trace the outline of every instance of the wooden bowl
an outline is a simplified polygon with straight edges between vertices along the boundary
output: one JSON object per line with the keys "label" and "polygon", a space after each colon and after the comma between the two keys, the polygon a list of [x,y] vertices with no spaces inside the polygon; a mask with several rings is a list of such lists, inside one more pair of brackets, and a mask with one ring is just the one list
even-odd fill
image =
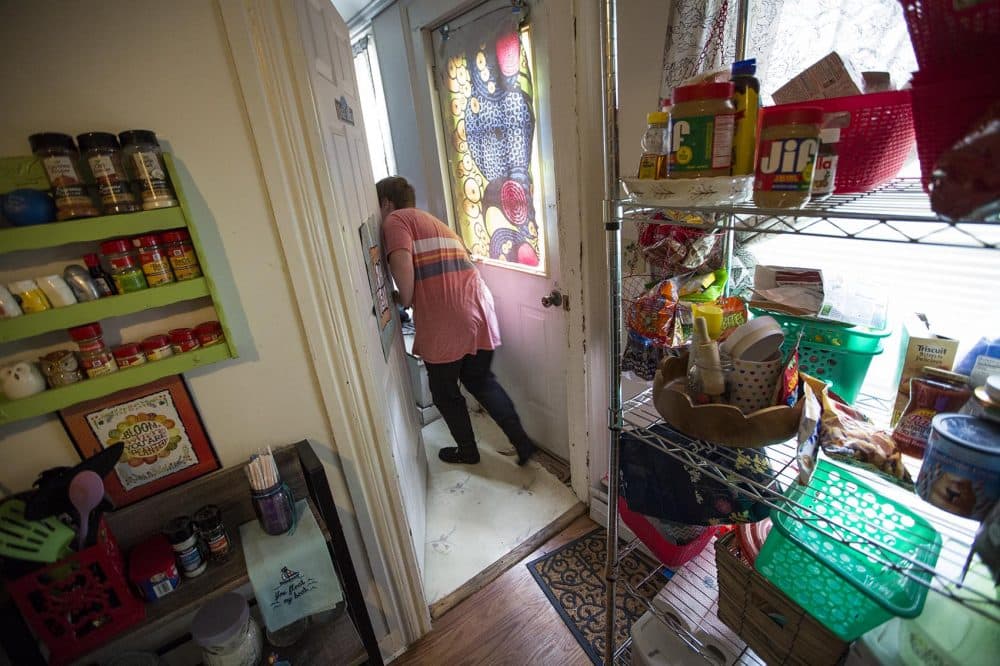
{"label": "wooden bowl", "polygon": [[800,421],[804,400],[799,400],[794,407],[772,406],[745,415],[735,406],[717,404],[695,405],[686,392],[687,354],[679,357],[667,358],[661,364],[654,379],[653,392],[654,406],[668,424],[685,435],[714,444],[737,448],[758,448],[788,440],[796,435]]}

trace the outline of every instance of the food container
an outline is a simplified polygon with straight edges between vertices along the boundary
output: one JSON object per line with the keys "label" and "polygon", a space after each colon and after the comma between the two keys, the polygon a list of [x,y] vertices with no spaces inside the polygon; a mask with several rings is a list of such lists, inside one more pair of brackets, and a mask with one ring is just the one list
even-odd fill
{"label": "food container", "polygon": [[147,281],[139,262],[137,255],[131,242],[125,239],[117,239],[101,243],[101,252],[105,257],[111,269],[111,276],[115,284],[118,293],[123,294],[142,290],[148,287]]}
{"label": "food container", "polygon": [[758,206],[770,208],[799,208],[809,201],[813,175],[813,167],[819,148],[820,127],[823,120],[822,110],[817,107],[767,107],[762,110],[761,129],[754,183],[754,201]]}
{"label": "food container", "polygon": [[248,603],[239,593],[229,592],[207,602],[200,608],[193,618],[190,631],[192,639],[202,648],[202,656],[206,666],[241,666],[256,665],[260,663],[263,655],[263,636],[255,620],[251,618]]}
{"label": "food container", "polygon": [[62,221],[76,218],[97,216],[99,212],[91,199],[79,167],[79,153],[71,136],[59,133],[40,133],[29,136],[29,142],[33,152],[41,161],[52,189],[58,220]]}
{"label": "food container", "polygon": [[172,348],[174,353],[183,353],[200,348],[200,344],[192,328],[179,328],[170,330],[169,334]]}
{"label": "food container", "polygon": [[163,233],[162,238],[174,275],[178,281],[199,278],[202,273],[189,233],[186,229],[177,229]]}
{"label": "food container", "polygon": [[917,494],[931,504],[957,515],[981,521],[1000,496],[1000,424],[965,415],[953,414],[938,414],[933,418],[928,446],[916,485]]}
{"label": "food container", "polygon": [[113,134],[102,132],[91,132],[79,135],[77,139],[83,159],[97,187],[99,197],[104,213],[108,215],[134,212],[140,209],[129,183],[129,178],[124,168],[118,138]]}
{"label": "food container", "polygon": [[172,547],[166,537],[158,534],[135,546],[129,554],[129,579],[145,601],[155,601],[174,591],[180,583],[180,575],[177,568]]}
{"label": "food container", "polygon": [[128,343],[115,347],[112,351],[113,355],[117,363],[119,368],[124,368],[139,365],[146,363],[146,357],[138,343]]}
{"label": "food container", "polygon": [[20,308],[23,313],[28,314],[48,310],[51,306],[45,294],[35,281],[30,279],[13,282],[8,285],[10,292],[18,298],[20,302]]}
{"label": "food container", "polygon": [[130,177],[141,197],[143,210],[149,210],[177,206],[178,202],[173,191],[163,160],[162,153],[155,133],[148,130],[128,130],[117,135],[121,144],[124,161]]}
{"label": "food container", "polygon": [[112,373],[118,370],[117,362],[103,340],[103,333],[101,325],[97,322],[68,329],[71,339],[77,342],[79,349],[80,366],[84,369],[88,377],[92,378]]}
{"label": "food container", "polygon": [[142,349],[148,361],[156,361],[173,355],[173,351],[170,338],[166,335],[159,334],[147,337],[142,342]]}
{"label": "food container", "polygon": [[194,333],[201,347],[205,347],[220,343],[224,341],[224,334],[221,325],[218,321],[208,321],[197,325],[194,329]]}
{"label": "food container", "polygon": [[175,279],[161,237],[155,234],[148,234],[137,237],[139,262],[146,277],[147,282],[151,287],[174,282]]}
{"label": "food container", "polygon": [[679,86],[673,90],[670,115],[671,129],[671,141],[668,171],[670,178],[690,178],[730,176],[733,134],[735,121],[735,107],[732,101],[734,86],[730,81]]}

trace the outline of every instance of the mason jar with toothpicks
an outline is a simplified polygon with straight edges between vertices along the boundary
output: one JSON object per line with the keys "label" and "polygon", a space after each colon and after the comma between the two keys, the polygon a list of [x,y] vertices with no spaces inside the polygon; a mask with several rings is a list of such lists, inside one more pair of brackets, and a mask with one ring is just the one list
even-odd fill
{"label": "mason jar with toothpicks", "polygon": [[264,532],[270,535],[292,534],[295,528],[295,501],[290,489],[281,479],[272,453],[269,446],[267,452],[253,455],[245,469],[251,488],[252,503],[259,523]]}

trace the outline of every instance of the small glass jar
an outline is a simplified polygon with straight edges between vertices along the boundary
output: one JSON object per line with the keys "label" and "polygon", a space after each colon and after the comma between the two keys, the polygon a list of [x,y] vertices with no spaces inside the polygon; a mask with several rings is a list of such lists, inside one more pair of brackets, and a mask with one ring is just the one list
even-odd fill
{"label": "small glass jar", "polygon": [[206,347],[224,342],[224,334],[220,322],[216,321],[208,321],[200,324],[194,328],[194,332],[198,340],[201,347]]}
{"label": "small glass jar", "polygon": [[80,365],[84,370],[88,377],[92,378],[112,373],[118,370],[117,362],[102,338],[103,333],[100,324],[95,322],[69,329],[70,337],[78,344]]}
{"label": "small glass jar", "polygon": [[62,133],[42,133],[29,136],[29,141],[32,151],[41,161],[52,189],[57,212],[57,219],[61,221],[70,219],[98,216],[99,211],[92,201],[79,167],[79,155],[72,137]]}
{"label": "small glass jar", "polygon": [[820,127],[823,120],[823,110],[818,107],[800,107],[789,109],[778,107],[762,108],[761,130],[754,184],[754,203],[758,206],[770,208],[800,208],[809,201],[813,177],[815,159],[819,148]]}
{"label": "small glass jar", "polygon": [[8,286],[9,290],[20,302],[20,308],[23,313],[27,314],[44,311],[50,309],[51,305],[45,294],[35,281],[30,279],[12,282]]}
{"label": "small glass jar", "polygon": [[160,147],[154,132],[146,130],[129,130],[119,134],[122,150],[130,177],[141,197],[143,210],[149,210],[177,206],[178,203],[165,168]]}
{"label": "small glass jar", "polygon": [[162,238],[166,252],[175,276],[178,281],[198,278],[203,274],[188,231],[185,228],[164,232]]}
{"label": "small glass jar", "polygon": [[174,353],[183,353],[195,350],[199,348],[200,344],[192,328],[179,328],[168,331],[170,337],[171,345]]}
{"label": "small glass jar", "polygon": [[217,505],[207,505],[202,507],[194,514],[193,519],[208,549],[210,558],[214,561],[223,561],[228,559],[232,550],[228,533],[222,520],[221,511]]}
{"label": "small glass jar", "polygon": [[148,361],[155,361],[167,358],[173,355],[173,350],[170,338],[166,335],[160,334],[147,337],[142,342],[142,349]]}
{"label": "small glass jar", "polygon": [[193,578],[203,574],[208,565],[205,556],[206,549],[190,517],[186,516],[178,516],[168,522],[164,528],[164,533],[173,548],[181,573],[188,578]]}
{"label": "small glass jar", "polygon": [[955,412],[959,411],[973,394],[968,384],[969,377],[928,366],[923,368],[921,376],[910,378],[910,398],[892,432],[892,437],[902,452],[923,459],[931,432],[932,420],[936,414]]}
{"label": "small glass jar", "polygon": [[106,259],[111,270],[111,276],[120,295],[146,289],[148,285],[145,276],[139,263],[137,255],[130,241],[123,239],[117,239],[101,243],[101,252]]}
{"label": "small glass jar", "polygon": [[259,627],[250,615],[248,602],[238,593],[229,592],[206,602],[198,611],[192,620],[190,632],[192,638],[202,649],[202,657],[206,666],[255,666],[261,663],[263,655],[263,635]]}
{"label": "small glass jar", "polygon": [[97,188],[97,193],[105,215],[135,212],[141,210],[131,189],[129,178],[123,166],[118,139],[114,134],[103,132],[91,132],[76,136],[83,159]]}
{"label": "small glass jar", "polygon": [[150,234],[137,237],[139,263],[150,287],[174,282],[174,275],[160,237],[155,234]]}
{"label": "small glass jar", "polygon": [[138,343],[127,343],[116,347],[111,351],[119,368],[119,369],[134,366],[145,364],[147,360],[145,355]]}

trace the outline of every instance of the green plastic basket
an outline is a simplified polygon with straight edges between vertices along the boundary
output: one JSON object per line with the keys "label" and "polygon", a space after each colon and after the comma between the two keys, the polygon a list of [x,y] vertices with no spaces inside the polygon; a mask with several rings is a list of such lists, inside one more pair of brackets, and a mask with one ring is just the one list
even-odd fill
{"label": "green plastic basket", "polygon": [[858,396],[873,357],[883,352],[882,340],[891,334],[891,329],[877,330],[859,326],[852,326],[828,322],[818,322],[812,319],[783,315],[752,308],[754,316],[770,316],[780,324],[785,333],[785,342],[782,347],[783,354],[788,354],[802,330],[802,339],[800,345],[800,367],[802,371],[829,384],[833,391],[849,403],[853,403]]}
{"label": "green plastic basket", "polygon": [[941,537],[927,521],[893,500],[883,497],[846,471],[821,459],[808,487],[795,485],[786,494],[785,510],[773,510],[772,518],[774,525],[754,566],[789,597],[844,641],[851,641],[895,616],[914,618],[922,612],[933,568],[941,549]]}

